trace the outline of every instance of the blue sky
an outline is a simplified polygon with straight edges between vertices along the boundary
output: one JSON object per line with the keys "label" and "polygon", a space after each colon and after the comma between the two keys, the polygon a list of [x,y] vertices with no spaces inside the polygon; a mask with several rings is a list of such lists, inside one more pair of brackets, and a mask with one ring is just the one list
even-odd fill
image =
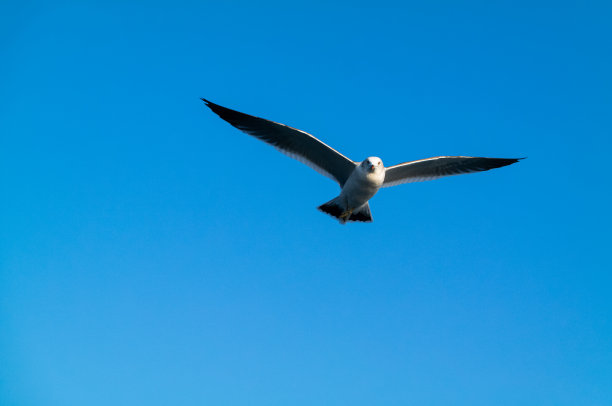
{"label": "blue sky", "polygon": [[[612,10],[608,2],[328,2],[27,2],[0,5],[0,188],[0,403],[4,405],[375,405],[611,405],[612,397],[612,328],[609,152],[612,127]],[[205,108],[199,97],[308,131],[357,161],[376,154],[388,165],[442,154],[529,158],[508,168],[381,190],[371,201],[374,223],[341,226],[315,208],[339,193],[335,183],[229,126]]]}

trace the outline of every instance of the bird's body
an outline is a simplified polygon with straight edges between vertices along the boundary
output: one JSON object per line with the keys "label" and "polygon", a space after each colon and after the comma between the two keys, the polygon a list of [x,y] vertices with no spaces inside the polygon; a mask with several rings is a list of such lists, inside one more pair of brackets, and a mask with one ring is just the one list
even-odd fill
{"label": "bird's body", "polygon": [[340,195],[336,198],[325,204],[319,207],[320,210],[338,218],[342,224],[348,221],[372,221],[371,214],[369,208],[368,201],[376,194],[383,184],[385,175],[385,169],[380,158],[374,157],[369,157],[355,168],[342,188]]}
{"label": "bird's body", "polygon": [[235,127],[270,144],[285,154],[302,162],[339,183],[341,190],[339,196],[320,206],[319,210],[338,218],[342,225],[348,221],[372,222],[372,217],[368,201],[382,188],[404,183],[436,179],[446,176],[483,171],[512,164],[521,159],[509,158],[492,158],[457,156],[443,156],[408,162],[385,168],[380,157],[368,157],[360,163],[354,162],[309,134],[285,125],[235,111],[215,104],[205,99],[202,99],[212,111]]}
{"label": "bird's body", "polygon": [[378,192],[384,181],[385,169],[380,158],[374,157],[370,157],[357,166],[342,189],[341,194],[346,196],[347,201],[349,208],[356,209],[364,204]]}

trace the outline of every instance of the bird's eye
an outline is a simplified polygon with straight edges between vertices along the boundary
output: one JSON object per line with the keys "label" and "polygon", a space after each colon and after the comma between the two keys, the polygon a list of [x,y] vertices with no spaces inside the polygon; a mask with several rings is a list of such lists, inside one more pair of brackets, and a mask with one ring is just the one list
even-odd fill
{"label": "bird's eye", "polygon": [[379,167],[382,163],[380,160],[378,163],[378,165]]}

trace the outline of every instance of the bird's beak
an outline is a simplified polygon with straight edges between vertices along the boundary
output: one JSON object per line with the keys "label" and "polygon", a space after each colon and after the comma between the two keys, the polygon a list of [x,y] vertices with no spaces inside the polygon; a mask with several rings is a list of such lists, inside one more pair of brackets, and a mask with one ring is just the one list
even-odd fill
{"label": "bird's beak", "polygon": [[375,166],[373,165],[371,166],[370,167],[370,172],[374,172],[375,170]]}

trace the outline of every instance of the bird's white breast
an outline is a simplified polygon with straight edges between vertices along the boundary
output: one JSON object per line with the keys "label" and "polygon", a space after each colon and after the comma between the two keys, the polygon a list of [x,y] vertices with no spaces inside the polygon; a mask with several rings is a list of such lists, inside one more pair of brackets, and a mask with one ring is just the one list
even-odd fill
{"label": "bird's white breast", "polygon": [[373,172],[369,172],[360,166],[357,166],[345,184],[340,195],[344,195],[347,200],[349,208],[358,208],[367,202],[370,198],[374,196],[382,185],[384,180],[384,168],[377,169]]}

